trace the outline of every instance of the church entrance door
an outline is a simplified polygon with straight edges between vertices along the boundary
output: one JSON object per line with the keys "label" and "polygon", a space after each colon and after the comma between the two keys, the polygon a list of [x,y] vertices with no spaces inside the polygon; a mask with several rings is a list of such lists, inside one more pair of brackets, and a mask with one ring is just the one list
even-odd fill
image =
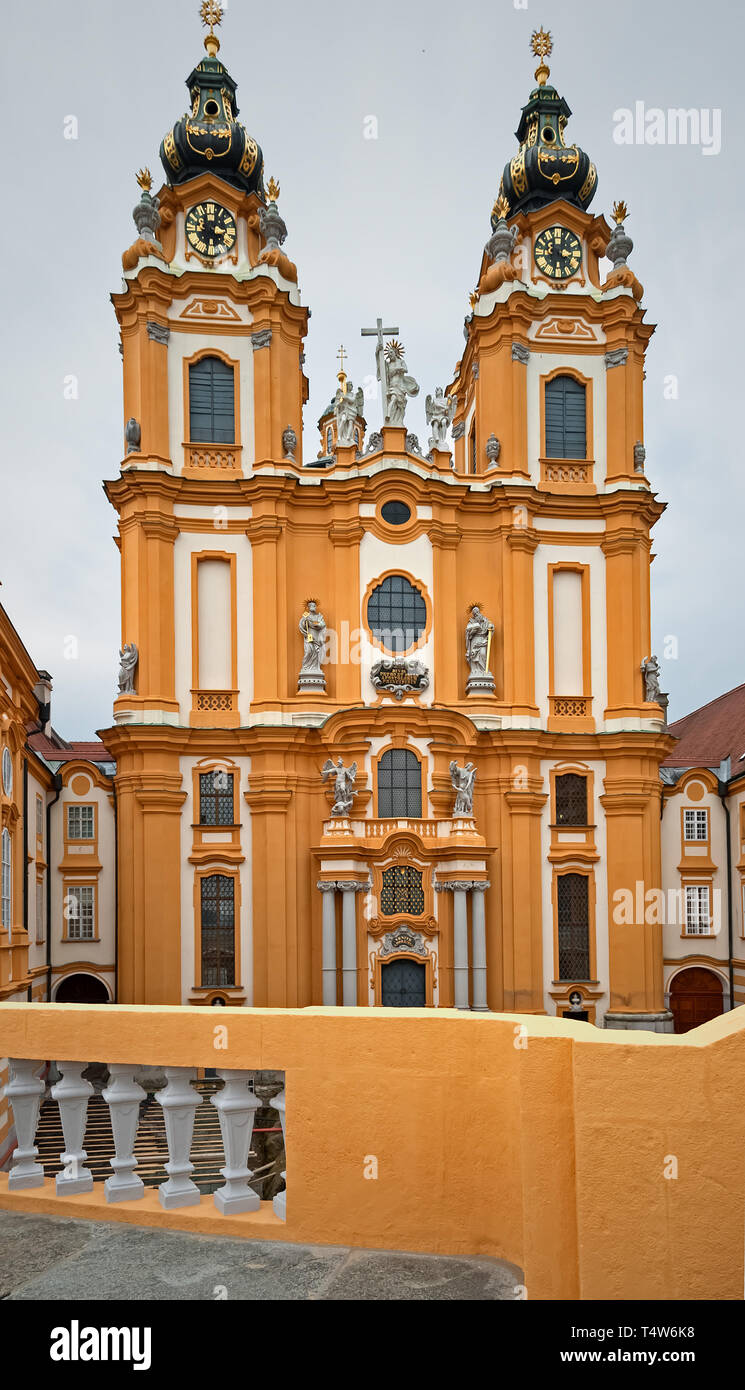
{"label": "church entrance door", "polygon": [[674,1029],[676,1033],[683,1033],[723,1013],[723,988],[721,979],[713,972],[705,968],[694,967],[680,971],[673,979],[670,991],[670,1008],[674,1017]]}
{"label": "church entrance door", "polygon": [[388,1007],[426,1007],[426,965],[406,959],[399,959],[381,965],[381,1005]]}

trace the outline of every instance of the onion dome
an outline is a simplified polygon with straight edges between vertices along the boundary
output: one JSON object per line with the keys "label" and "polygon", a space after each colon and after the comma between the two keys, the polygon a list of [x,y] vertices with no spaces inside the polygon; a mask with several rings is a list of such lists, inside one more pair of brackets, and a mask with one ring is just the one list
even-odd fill
{"label": "onion dome", "polygon": [[500,188],[508,203],[510,217],[520,211],[531,212],[560,198],[585,211],[597,189],[597,172],[588,155],[577,145],[565,145],[564,132],[571,111],[566,101],[547,80],[550,74],[544,59],[552,52],[552,36],[542,29],[533,33],[531,45],[540,62],[535,74],[537,84],[523,110],[516,136],[520,144],[519,152],[505,165]]}
{"label": "onion dome", "polygon": [[212,0],[205,0],[201,9],[202,21],[211,28],[204,41],[207,55],[193,70],[186,81],[192,105],[190,114],[185,114],[164,137],[160,147],[160,157],[169,184],[178,185],[209,171],[244,193],[255,193],[264,201],[262,150],[237,119],[236,84],[218,58],[219,41],[213,30],[222,18],[222,9]]}

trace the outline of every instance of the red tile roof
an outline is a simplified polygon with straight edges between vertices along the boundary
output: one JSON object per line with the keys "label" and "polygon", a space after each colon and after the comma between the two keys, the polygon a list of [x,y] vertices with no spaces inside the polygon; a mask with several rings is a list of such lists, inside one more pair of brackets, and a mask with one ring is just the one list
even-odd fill
{"label": "red tile roof", "polygon": [[680,740],[664,761],[663,766],[676,767],[717,767],[728,755],[731,759],[731,775],[735,776],[745,771],[745,763],[739,760],[745,750],[745,685],[741,685],[670,725],[668,730]]}
{"label": "red tile roof", "polygon": [[115,761],[101,740],[71,742],[47,738],[45,734],[38,732],[29,736],[29,746],[49,762],[65,762],[79,759],[98,763]]}

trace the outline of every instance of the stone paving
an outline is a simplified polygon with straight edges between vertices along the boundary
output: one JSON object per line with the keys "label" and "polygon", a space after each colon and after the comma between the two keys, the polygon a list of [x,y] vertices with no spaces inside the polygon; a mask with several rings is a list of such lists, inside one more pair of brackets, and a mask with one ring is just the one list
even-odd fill
{"label": "stone paving", "polygon": [[522,1277],[518,1268],[492,1258],[441,1256],[200,1236],[171,1231],[0,1211],[0,1299],[25,1301],[98,1300],[286,1301],[290,1300],[509,1301],[520,1297]]}

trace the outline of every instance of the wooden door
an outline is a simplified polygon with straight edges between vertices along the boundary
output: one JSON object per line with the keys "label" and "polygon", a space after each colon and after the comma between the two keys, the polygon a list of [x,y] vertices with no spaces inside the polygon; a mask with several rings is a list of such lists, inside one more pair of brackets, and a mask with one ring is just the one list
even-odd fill
{"label": "wooden door", "polygon": [[710,970],[700,967],[692,967],[679,972],[673,979],[670,992],[670,1007],[674,1017],[674,1029],[676,1033],[683,1033],[723,1013],[723,987],[721,979]]}

